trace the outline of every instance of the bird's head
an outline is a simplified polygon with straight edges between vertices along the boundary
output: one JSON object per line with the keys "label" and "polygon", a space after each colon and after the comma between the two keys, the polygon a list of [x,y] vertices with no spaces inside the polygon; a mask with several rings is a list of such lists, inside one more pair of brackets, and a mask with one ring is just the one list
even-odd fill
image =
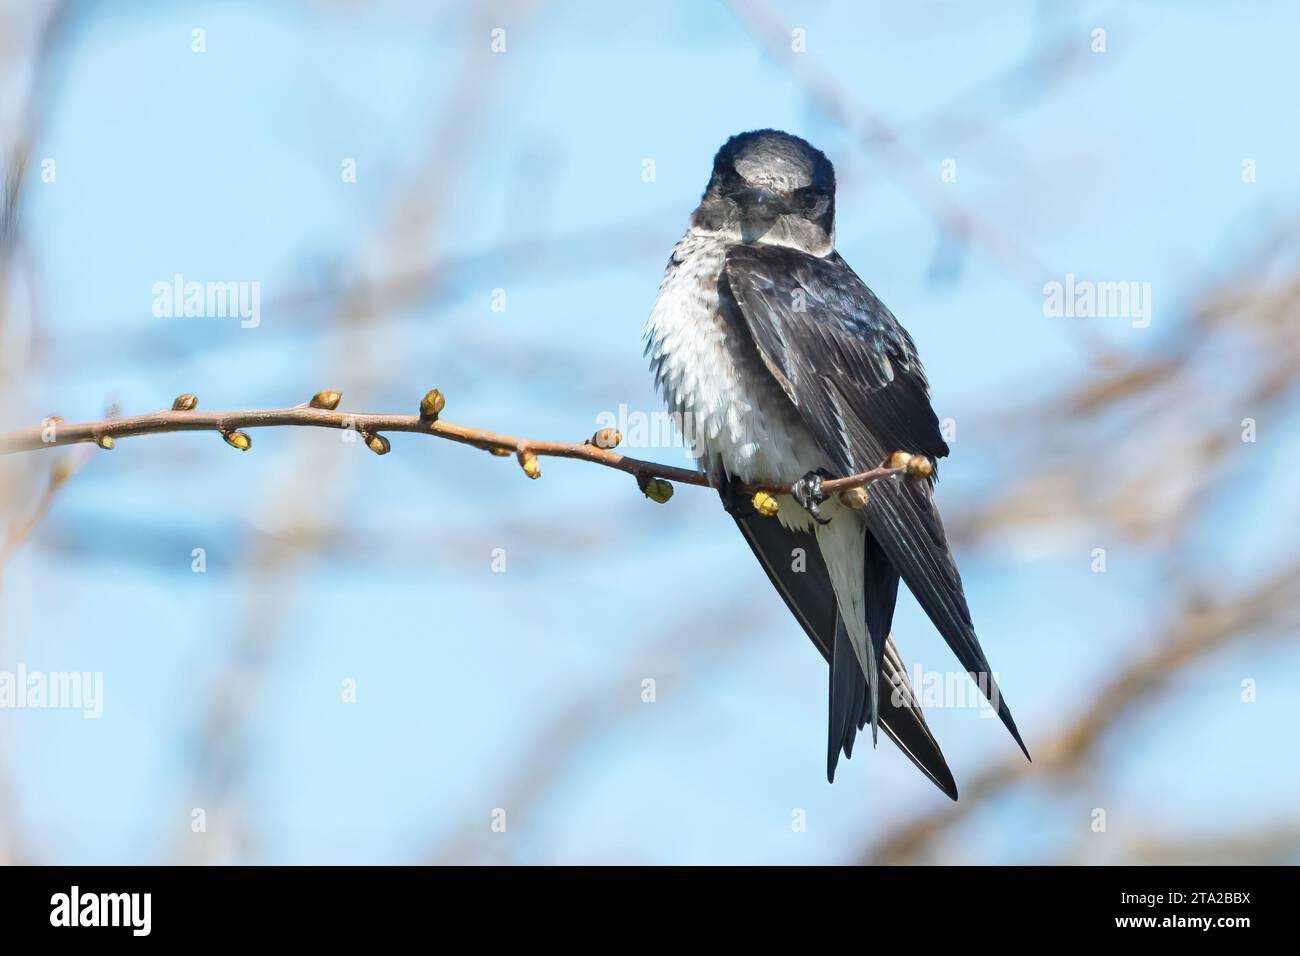
{"label": "bird's head", "polygon": [[717,153],[710,182],[692,218],[692,226],[705,231],[720,233],[744,242],[783,245],[821,256],[830,252],[834,245],[834,169],[824,154],[799,137],[775,130],[759,130],[734,135]]}

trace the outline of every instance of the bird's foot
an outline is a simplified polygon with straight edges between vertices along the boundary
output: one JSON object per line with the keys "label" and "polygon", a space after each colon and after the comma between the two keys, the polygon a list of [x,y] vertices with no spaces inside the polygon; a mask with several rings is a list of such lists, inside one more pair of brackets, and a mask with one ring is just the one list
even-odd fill
{"label": "bird's foot", "polygon": [[725,511],[735,518],[747,518],[753,516],[756,512],[751,498],[742,491],[743,483],[730,477],[723,469],[715,477],[714,484],[718,489]]}
{"label": "bird's foot", "polygon": [[796,500],[818,524],[825,525],[830,523],[829,519],[822,518],[820,512],[820,506],[831,497],[822,490],[822,483],[825,478],[833,477],[825,469],[819,469],[808,473],[792,485],[791,494]]}

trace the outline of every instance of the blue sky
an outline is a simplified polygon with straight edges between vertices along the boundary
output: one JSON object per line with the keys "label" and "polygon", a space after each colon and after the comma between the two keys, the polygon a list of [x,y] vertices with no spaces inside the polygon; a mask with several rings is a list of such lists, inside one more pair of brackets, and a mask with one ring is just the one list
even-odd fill
{"label": "blue sky", "polygon": [[[940,415],[959,424],[939,503],[958,512],[988,485],[1000,443],[995,412],[1032,416],[1036,398],[1090,372],[1073,329],[1042,314],[1042,271],[1010,267],[973,243],[946,282],[932,274],[943,231],[916,195],[957,204],[1012,238],[1049,272],[1152,283],[1155,321],[1144,331],[1104,319],[1096,330],[1119,356],[1141,355],[1182,334],[1184,309],[1210,280],[1231,274],[1300,198],[1292,67],[1297,11],[1281,4],[776,4],[808,37],[800,69],[833,80],[858,118],[870,113],[903,132],[921,165],[902,174],[825,113],[722,3],[572,4],[475,10],[452,5],[214,4],[95,5],[78,25],[34,155],[56,159],[57,181],[31,184],[24,218],[38,270],[39,314],[7,329],[7,364],[23,373],[0,419],[13,428],[56,411],[71,420],[163,407],[188,390],[208,409],[292,405],[329,386],[355,410],[410,411],[429,387],[445,391],[447,419],[539,438],[584,439],[603,410],[660,410],[638,341],[669,251],[706,181],[713,152],[733,132],[768,125],[804,135],[830,154],[840,175],[838,248],[918,340]],[[664,509],[642,500],[629,477],[578,463],[543,461],[543,479],[528,483],[511,461],[403,434],[382,460],[330,433],[265,430],[246,456],[197,433],[124,441],[72,480],[4,577],[0,666],[104,672],[105,717],[57,711],[0,712],[5,766],[28,851],[41,862],[414,862],[431,859],[670,863],[847,862],[909,813],[945,802],[890,745],[857,753],[831,788],[824,781],[825,670],[708,492],[682,488]],[[1112,832],[1218,833],[1224,806],[1261,821],[1290,811],[1298,770],[1263,760],[1297,722],[1295,647],[1226,653],[1182,676],[1177,690],[1106,747],[1104,772],[1076,789],[999,803],[963,826],[953,862],[1049,860],[1081,852],[1089,807],[1111,807]],[[1092,575],[1086,539],[958,550],[981,638],[1031,748],[1140,642],[1161,588],[1150,552],[1114,541],[1110,574]],[[227,319],[155,319],[149,290],[173,276],[261,283],[264,311],[256,330]],[[1015,745],[976,710],[939,707],[928,716],[960,783]],[[419,296],[394,308],[359,306],[341,322],[330,288],[441,264]],[[909,598],[894,623],[907,662],[948,671],[952,657]],[[1284,503],[1237,575],[1290,552],[1296,506]],[[1030,51],[1063,43],[1073,60],[1058,83],[1016,72]],[[1193,541],[1202,556],[1261,510],[1245,502]],[[1277,463],[1297,458],[1291,426],[1264,444]],[[1257,704],[1239,704],[1239,679],[1268,674]],[[215,808],[207,834],[189,832],[193,807]],[[202,749],[213,725],[230,762]],[[489,52],[491,28],[506,29],[507,51]],[[680,449],[651,449],[645,456],[680,464]],[[488,829],[496,807],[507,808],[507,833]],[[807,810],[808,832],[791,832],[792,809]],[[1242,183],[1242,159],[1257,160],[1258,182]],[[206,549],[208,572],[191,572],[192,549]],[[643,679],[656,679],[657,701],[641,703]],[[1106,29],[1106,53],[1091,52],[1094,28]],[[207,53],[191,52],[193,29],[205,30]],[[493,289],[506,290],[506,312],[491,311]]]}

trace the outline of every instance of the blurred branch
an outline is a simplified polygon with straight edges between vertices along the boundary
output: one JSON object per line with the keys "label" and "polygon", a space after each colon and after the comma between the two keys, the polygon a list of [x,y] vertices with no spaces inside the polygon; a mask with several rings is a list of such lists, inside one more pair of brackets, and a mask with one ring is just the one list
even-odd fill
{"label": "blurred branch", "polygon": [[[1030,536],[1040,539],[1052,528],[1058,541],[1100,531],[1118,531],[1130,540],[1165,545],[1173,556],[1188,553],[1178,544],[1200,526],[1198,518],[1213,512],[1213,503],[1227,504],[1240,493],[1234,479],[1259,466],[1256,456],[1263,446],[1241,436],[1246,420],[1269,423],[1272,434],[1283,434],[1282,422],[1294,414],[1300,355],[1300,224],[1289,220],[1250,249],[1247,269],[1218,281],[1191,301],[1182,320],[1169,326],[1164,338],[1080,380],[1032,400],[1040,415],[1031,419],[1019,401],[980,424],[967,424],[998,449],[998,454],[1027,463],[1011,475],[990,471],[987,486],[973,497],[979,507],[948,520],[949,535],[961,541]],[[1098,482],[1094,464],[1107,461],[1107,481]]]}
{"label": "blurred branch", "polygon": [[899,827],[868,853],[866,863],[893,864],[918,861],[960,822],[1022,784],[1034,780],[1063,780],[1082,770],[1090,762],[1109,733],[1132,718],[1132,711],[1151,701],[1189,664],[1242,639],[1260,636],[1292,636],[1300,614],[1300,565],[1294,565],[1260,586],[1229,601],[1211,605],[1192,597],[1177,619],[1157,646],[1119,670],[1102,686],[1082,712],[1059,729],[1046,743],[1035,746],[1036,761],[1031,765],[1014,758],[989,766],[963,789],[962,800]]}
{"label": "blurred branch", "polygon": [[[57,89],[71,22],[79,13],[63,0],[44,4],[9,4],[0,13],[0,76],[14,66],[26,65],[27,81],[20,80],[18,96],[0,95],[0,342],[0,389],[8,390],[14,369],[23,369],[27,355],[12,332],[17,272],[25,265],[29,273],[34,272],[32,255],[23,230],[24,185],[28,182],[33,144],[39,141],[43,121],[47,122],[59,97]],[[16,791],[7,767],[14,751],[0,734],[0,813],[0,865],[28,863],[27,831],[18,817]],[[8,526],[0,552],[0,575],[7,562],[48,511],[65,481],[84,464],[86,456],[78,454],[70,461],[56,462],[33,509]],[[34,328],[40,311],[32,304],[36,293],[29,289],[27,313]],[[0,482],[0,505],[9,505],[7,482]],[[0,643],[8,643],[9,634],[0,631]]]}
{"label": "blurred branch", "polygon": [[0,587],[3,580],[3,570],[10,558],[48,511],[62,486],[89,461],[89,449],[79,449],[74,455],[56,462],[50,472],[46,485],[34,507],[23,517],[13,522],[8,528],[3,542],[0,546]]}
{"label": "blurred branch", "polygon": [[1300,826],[1293,822],[1246,831],[1210,839],[1176,839],[1144,838],[1133,843],[1129,851],[1131,862],[1140,865],[1293,865],[1300,856]]}
{"label": "blurred branch", "polygon": [[[150,414],[69,425],[52,418],[43,426],[0,435],[0,455],[89,442],[111,449],[116,438],[183,431],[216,431],[240,451],[251,448],[251,438],[238,429],[281,426],[321,427],[358,432],[376,454],[386,454],[390,447],[382,432],[401,432],[425,434],[472,446],[502,456],[514,454],[530,479],[540,477],[539,457],[554,457],[586,461],[635,475],[649,496],[645,483],[654,479],[668,479],[689,485],[712,487],[709,477],[699,471],[624,456],[610,450],[622,441],[616,429],[603,429],[586,442],[560,442],[521,438],[442,421],[437,418],[445,400],[437,390],[429,392],[421,404],[421,414],[405,416],[343,412],[334,409],[340,397],[337,392],[321,392],[310,407],[229,412],[200,412],[175,408]],[[899,452],[879,467],[845,477],[823,481],[822,488],[828,495],[861,487],[879,479],[904,474],[917,479],[929,477],[932,467],[928,459]],[[790,484],[757,484],[742,486],[744,494],[788,494],[793,490]],[[178,406],[194,397],[187,394],[177,399]],[[668,487],[663,500],[672,494]]]}
{"label": "blurred branch", "polygon": [[905,141],[902,135],[875,112],[852,105],[847,95],[829,75],[817,73],[807,64],[807,59],[793,52],[790,45],[791,30],[777,10],[764,0],[726,0],[726,4],[738,21],[775,61],[786,67],[816,105],[831,121],[854,134],[862,146],[877,155],[898,186],[950,234],[973,242],[1031,289],[1039,289],[1044,277],[1055,274],[1029,249],[982,217],[948,197],[927,175],[925,158]]}
{"label": "blurred branch", "polygon": [[[23,242],[21,225],[23,190],[27,177],[32,145],[39,137],[42,114],[36,107],[37,103],[48,104],[55,100],[56,67],[60,62],[61,48],[66,41],[71,13],[68,3],[58,0],[49,5],[33,36],[31,77],[19,118],[12,124],[4,123],[4,116],[0,114],[0,141],[9,140],[8,146],[0,149],[0,331],[5,328],[8,316],[12,261]],[[17,32],[18,24],[16,10],[14,16],[0,19],[0,28]]]}
{"label": "blurred branch", "polygon": [[[269,664],[286,639],[286,624],[291,618],[294,568],[312,557],[349,499],[346,470],[338,467],[338,458],[311,447],[265,496],[264,522],[278,528],[276,535],[253,539],[244,563],[249,567],[247,605],[226,666],[215,682],[211,698],[200,720],[202,747],[194,769],[193,804],[211,809],[213,839],[180,841],[176,849],[181,860],[189,863],[250,857],[255,837],[240,799],[241,780],[265,736],[248,725],[249,704],[272,677]],[[371,260],[400,275],[410,271],[410,257],[427,247],[447,213],[451,192],[427,189],[428,182],[455,181],[459,170],[471,163],[473,146],[491,113],[490,101],[504,71],[492,68],[487,44],[464,42],[464,60],[447,101],[456,105],[432,130],[421,163],[396,189],[385,219],[359,237],[347,259]],[[381,314],[366,301],[365,290],[353,287],[330,290],[331,317],[318,319],[311,328],[331,330],[336,363],[347,365],[350,382],[365,395],[384,382],[391,370],[377,350],[359,346],[375,329]],[[433,269],[416,287],[400,284],[383,305],[393,311],[410,306],[416,293],[434,302],[446,293],[446,275]],[[465,36],[484,36],[503,14],[519,24],[528,4],[515,4],[505,13],[495,4],[478,8],[464,23]],[[311,503],[303,504],[298,475],[311,473],[315,480]],[[387,451],[386,440],[369,446]]]}

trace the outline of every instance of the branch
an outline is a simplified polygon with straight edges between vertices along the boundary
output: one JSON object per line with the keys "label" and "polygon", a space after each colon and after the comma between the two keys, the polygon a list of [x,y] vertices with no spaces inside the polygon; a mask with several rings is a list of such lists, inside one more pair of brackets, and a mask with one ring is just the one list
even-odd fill
{"label": "branch", "polygon": [[44,489],[32,510],[24,517],[15,521],[8,529],[0,545],[0,587],[2,587],[4,569],[13,554],[28,536],[49,510],[62,486],[86,464],[89,456],[78,454],[73,461],[58,458],[50,473]]}
{"label": "branch", "polygon": [[[615,428],[602,429],[585,442],[559,442],[528,439],[446,422],[438,418],[446,403],[441,393],[433,389],[422,399],[419,415],[388,415],[337,411],[341,394],[322,390],[307,404],[292,408],[221,412],[197,412],[197,397],[188,393],[177,398],[172,409],[143,415],[72,424],[51,417],[35,428],[0,434],[0,455],[92,442],[107,450],[113,448],[117,438],[182,431],[213,431],[221,434],[227,443],[243,452],[251,449],[252,439],[241,429],[283,426],[316,427],[356,431],[375,454],[385,454],[391,449],[382,432],[403,432],[423,434],[469,445],[502,457],[514,455],[529,478],[540,478],[539,457],[554,457],[586,461],[634,475],[646,496],[662,503],[672,496],[671,482],[713,488],[708,476],[701,471],[651,462],[619,454],[613,450],[623,438]],[[899,451],[880,466],[851,476],[824,480],[822,487],[827,494],[841,494],[843,503],[857,509],[868,503],[864,486],[878,479],[902,475],[919,480],[932,475],[931,460]],[[772,496],[792,493],[792,484],[755,483],[741,486],[744,494],[753,496],[755,506],[766,515],[775,514],[777,504]]]}
{"label": "branch", "polygon": [[1300,612],[1300,562],[1247,593],[1213,605],[1193,596],[1158,644],[1111,675],[1083,710],[1062,726],[1045,743],[1035,743],[1036,761],[1028,765],[1018,755],[987,767],[964,789],[960,801],[891,828],[886,838],[870,851],[865,863],[893,865],[925,859],[928,852],[959,823],[1028,779],[1064,780],[1089,765],[1111,732],[1122,726],[1135,710],[1151,703],[1188,666],[1236,642],[1252,639],[1271,640],[1292,638]]}

